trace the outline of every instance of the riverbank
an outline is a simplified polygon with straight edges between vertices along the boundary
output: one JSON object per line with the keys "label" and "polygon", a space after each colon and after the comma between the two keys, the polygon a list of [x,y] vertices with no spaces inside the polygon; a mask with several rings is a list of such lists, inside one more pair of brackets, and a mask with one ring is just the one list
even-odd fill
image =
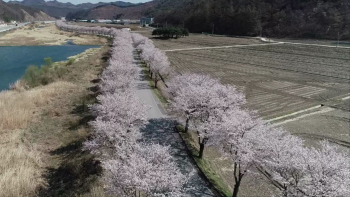
{"label": "riverbank", "polygon": [[35,24],[30,24],[20,28],[3,33],[1,33],[0,40],[0,46],[41,46],[62,45],[68,42],[73,43],[79,45],[103,45],[108,41],[103,37],[99,37],[91,35],[82,35],[71,32],[60,31],[56,28],[55,24],[45,24],[37,23]]}
{"label": "riverbank", "polygon": [[29,196],[104,196],[103,190],[96,178],[100,171],[98,164],[91,155],[81,150],[81,144],[89,135],[91,131],[87,123],[92,118],[87,106],[95,102],[96,94],[96,80],[105,65],[108,58],[108,45],[97,49],[90,49],[74,57],[74,62],[63,61],[54,64],[68,69],[64,75],[47,85],[26,89],[19,83],[13,90],[0,92],[0,192],[0,196],[16,197]]}

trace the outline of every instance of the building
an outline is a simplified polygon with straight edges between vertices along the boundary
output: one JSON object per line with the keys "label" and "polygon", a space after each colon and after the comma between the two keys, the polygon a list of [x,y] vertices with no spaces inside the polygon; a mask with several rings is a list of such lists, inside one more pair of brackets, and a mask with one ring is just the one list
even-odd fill
{"label": "building", "polygon": [[112,20],[98,19],[97,22],[100,23],[112,23]]}
{"label": "building", "polygon": [[140,20],[130,20],[130,24],[139,24],[140,22]]}
{"label": "building", "polygon": [[8,25],[3,21],[0,20],[0,27],[4,27]]}
{"label": "building", "polygon": [[121,22],[122,25],[129,25],[131,22],[131,20],[129,19],[122,19]]}
{"label": "building", "polygon": [[140,21],[140,26],[148,26],[154,23],[154,18],[141,18]]}

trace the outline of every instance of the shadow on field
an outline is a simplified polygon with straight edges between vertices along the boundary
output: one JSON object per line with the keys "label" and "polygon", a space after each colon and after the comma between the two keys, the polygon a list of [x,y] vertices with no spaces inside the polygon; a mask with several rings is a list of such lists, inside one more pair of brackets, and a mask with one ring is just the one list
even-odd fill
{"label": "shadow on field", "polygon": [[92,187],[97,181],[102,172],[102,168],[99,161],[95,160],[94,156],[88,152],[82,150],[83,146],[83,143],[89,135],[88,123],[95,118],[89,113],[88,104],[95,102],[84,97],[81,104],[76,105],[70,113],[79,116],[78,120],[70,124],[67,131],[71,133],[70,137],[72,138],[68,144],[50,152],[53,157],[59,159],[58,167],[47,169],[46,175],[44,176],[48,184],[46,188],[41,190],[38,196],[43,197],[73,197],[88,193]]}
{"label": "shadow on field", "polygon": [[188,154],[187,150],[181,139],[179,135],[174,128],[176,122],[172,120],[163,118],[161,119],[151,119],[145,128],[141,129],[142,137],[142,142],[159,144],[165,146],[170,146],[170,152],[174,159],[177,163],[182,172],[186,175],[188,175],[194,172],[194,174],[191,178],[189,182],[186,186],[188,189],[187,194],[193,197],[205,197],[216,196],[211,190],[209,184],[203,179],[202,175],[198,172],[192,159]]}
{"label": "shadow on field", "polygon": [[45,177],[48,181],[48,187],[40,192],[39,196],[43,197],[50,196],[77,196],[81,194],[87,193],[91,187],[97,180],[102,171],[99,161],[94,160],[94,159],[89,153],[82,151],[82,144],[85,139],[80,139],[82,140],[75,141],[69,144],[51,152],[52,155],[58,156],[62,158],[61,165],[56,169],[52,168],[48,169],[47,173]]}

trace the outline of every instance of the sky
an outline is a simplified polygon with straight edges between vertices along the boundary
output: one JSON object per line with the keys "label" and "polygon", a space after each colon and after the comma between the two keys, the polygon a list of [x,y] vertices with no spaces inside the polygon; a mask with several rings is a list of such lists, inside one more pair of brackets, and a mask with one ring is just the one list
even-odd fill
{"label": "sky", "polygon": [[[70,2],[74,4],[86,3],[88,2],[92,3],[105,2],[114,2],[119,0],[58,0],[56,1],[67,3],[65,2]],[[122,1],[134,3],[138,3],[150,1],[151,0],[120,0]],[[10,0],[5,0],[5,2],[7,2]],[[49,0],[45,0],[47,1]]]}

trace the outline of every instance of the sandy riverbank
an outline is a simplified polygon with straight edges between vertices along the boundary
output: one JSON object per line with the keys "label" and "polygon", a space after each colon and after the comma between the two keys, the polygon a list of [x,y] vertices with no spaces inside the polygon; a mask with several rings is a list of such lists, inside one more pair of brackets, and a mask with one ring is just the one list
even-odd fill
{"label": "sandy riverbank", "polygon": [[69,32],[59,31],[54,24],[47,24],[43,25],[37,24],[35,25],[29,25],[7,33],[1,36],[0,37],[0,46],[33,46],[46,45],[44,46],[51,45],[61,45],[67,43],[68,40],[70,40],[74,43],[80,45],[102,45],[106,43],[106,38],[99,37],[95,36],[85,35],[81,35],[74,33]]}

